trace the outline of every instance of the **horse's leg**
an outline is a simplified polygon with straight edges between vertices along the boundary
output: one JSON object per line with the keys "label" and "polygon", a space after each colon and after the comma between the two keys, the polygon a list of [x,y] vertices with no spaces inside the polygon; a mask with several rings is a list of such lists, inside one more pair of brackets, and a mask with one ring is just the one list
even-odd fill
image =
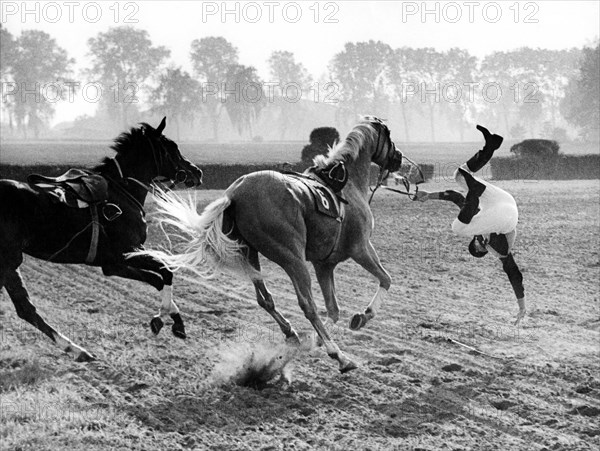
{"label": "horse's leg", "polygon": [[298,298],[299,304],[306,317],[310,322],[325,346],[328,354],[332,358],[338,360],[340,372],[344,373],[353,369],[357,368],[357,365],[343,353],[329,335],[319,317],[312,295],[310,274],[305,262],[300,258],[295,256],[282,266],[292,281],[294,287]]}
{"label": "horse's leg", "polygon": [[333,273],[336,265],[327,263],[317,262],[313,262],[317,279],[323,293],[325,304],[328,314],[328,316],[335,325],[339,318],[339,308],[336,297]]}
{"label": "horse's leg", "polygon": [[[293,328],[290,322],[276,310],[273,298],[262,279],[254,279],[253,282],[256,292],[258,304],[266,310],[275,320],[286,337],[287,339],[291,339],[300,342],[297,332]],[[254,248],[248,248],[247,258],[250,263],[257,271],[261,270],[258,253]]]}
{"label": "horse's leg", "polygon": [[[170,305],[172,302],[171,296],[172,292],[172,284],[165,290],[166,285],[163,276],[157,270],[156,272],[148,269],[141,269],[129,265],[127,260],[127,263],[114,263],[106,264],[102,266],[103,273],[107,276],[117,276],[133,280],[144,282],[151,285],[159,291],[163,291],[161,310],[165,304]],[[177,337],[182,338],[186,337],[181,318],[178,311],[170,316],[174,319],[173,332]],[[159,315],[153,318],[150,324],[153,333],[156,334],[160,331],[163,325],[162,320]]]}
{"label": "horse's leg", "polygon": [[34,326],[49,337],[61,348],[66,352],[74,352],[77,356],[76,361],[90,361],[95,360],[94,356],[83,348],[75,344],[68,338],[46,323],[46,321],[37,313],[36,308],[30,301],[29,295],[25,287],[19,271],[15,269],[6,271],[4,278],[4,285],[15,307],[18,316]]}
{"label": "horse's leg", "polygon": [[173,319],[172,333],[179,338],[186,339],[185,327],[178,307],[173,300],[172,289],[173,274],[169,269],[165,267],[163,262],[149,255],[137,255],[125,259],[126,264],[133,267],[152,271],[161,275],[163,279],[164,286],[161,292],[161,302],[158,314],[153,317],[150,323],[153,333],[158,334],[164,324],[162,317],[167,314]]}
{"label": "horse's leg", "polygon": [[368,242],[366,248],[361,252],[353,256],[353,259],[366,270],[377,278],[380,284],[376,293],[372,299],[364,313],[356,313],[352,318],[350,324],[350,329],[357,330],[363,327],[370,320],[375,317],[378,310],[391,284],[391,278],[380,262],[378,255],[370,242]]}

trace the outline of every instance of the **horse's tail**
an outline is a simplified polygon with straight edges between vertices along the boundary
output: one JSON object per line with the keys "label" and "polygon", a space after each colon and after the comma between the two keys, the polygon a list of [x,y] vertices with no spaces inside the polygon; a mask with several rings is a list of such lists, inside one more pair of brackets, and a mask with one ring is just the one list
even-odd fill
{"label": "horse's tail", "polygon": [[182,242],[175,245],[173,251],[166,252],[149,250],[141,253],[150,254],[162,261],[169,270],[188,269],[203,278],[211,278],[225,271],[243,274],[253,279],[261,279],[260,271],[253,268],[244,254],[245,245],[236,240],[230,238],[223,230],[223,219],[226,209],[232,205],[231,199],[226,195],[210,203],[201,214],[197,213],[195,200],[190,195],[187,200],[173,193],[167,194],[160,192],[155,198],[158,209],[158,219],[161,225],[171,225],[183,232],[186,236],[180,237]]}

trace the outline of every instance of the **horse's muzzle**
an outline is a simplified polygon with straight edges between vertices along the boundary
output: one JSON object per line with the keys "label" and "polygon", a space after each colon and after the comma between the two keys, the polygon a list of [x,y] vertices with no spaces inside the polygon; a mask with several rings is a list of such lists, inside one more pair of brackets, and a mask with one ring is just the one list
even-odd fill
{"label": "horse's muzzle", "polygon": [[177,171],[176,176],[176,184],[184,183],[186,187],[190,188],[193,187],[202,185],[202,178],[203,174],[201,170],[194,166],[188,169]]}
{"label": "horse's muzzle", "polygon": [[402,165],[403,158],[403,154],[398,150],[394,148],[393,152],[388,161],[385,168],[387,170],[390,172],[395,172],[399,170]]}

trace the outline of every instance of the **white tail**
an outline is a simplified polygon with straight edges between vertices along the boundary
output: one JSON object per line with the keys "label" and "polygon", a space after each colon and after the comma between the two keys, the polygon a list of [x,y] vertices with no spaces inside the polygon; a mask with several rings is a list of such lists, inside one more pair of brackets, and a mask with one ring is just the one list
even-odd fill
{"label": "white tail", "polygon": [[227,271],[244,274],[252,279],[261,279],[261,273],[253,268],[243,254],[245,246],[237,241],[230,239],[222,230],[224,212],[231,204],[231,200],[226,196],[220,198],[209,204],[201,214],[197,213],[195,200],[189,195],[187,200],[173,193],[157,192],[154,196],[158,209],[158,219],[161,225],[167,224],[175,227],[185,233],[190,238],[184,238],[184,242],[176,245],[176,252],[166,252],[154,250],[143,251],[140,253],[152,255],[162,261],[170,270],[187,269],[206,279],[214,277],[223,271]]}

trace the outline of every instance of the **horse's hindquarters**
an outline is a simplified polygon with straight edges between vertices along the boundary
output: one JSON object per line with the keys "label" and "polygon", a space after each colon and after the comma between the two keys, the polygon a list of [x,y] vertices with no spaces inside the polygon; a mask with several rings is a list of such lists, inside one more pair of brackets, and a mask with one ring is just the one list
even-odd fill
{"label": "horse's hindquarters", "polygon": [[[314,200],[308,189],[302,182],[275,171],[260,171],[244,176],[227,190],[227,196],[233,201],[228,216],[234,218],[236,229],[246,243],[271,260],[281,265],[282,254],[297,253],[309,260],[317,260],[325,258],[329,253],[335,241],[337,229],[341,224],[335,219],[316,212]],[[224,229],[228,226],[224,223]]]}
{"label": "horse's hindquarters", "polygon": [[87,253],[92,232],[84,229],[90,222],[90,215],[87,209],[76,209],[52,202],[47,194],[35,190],[26,184],[2,179],[0,183],[0,247],[16,249],[34,257],[61,263],[81,263]]}
{"label": "horse's hindquarters", "polygon": [[20,249],[27,237],[27,232],[29,229],[29,224],[35,224],[39,218],[36,217],[37,205],[36,193],[32,190],[26,184],[10,180],[0,180],[0,248],[5,249],[12,248],[16,248]]}

